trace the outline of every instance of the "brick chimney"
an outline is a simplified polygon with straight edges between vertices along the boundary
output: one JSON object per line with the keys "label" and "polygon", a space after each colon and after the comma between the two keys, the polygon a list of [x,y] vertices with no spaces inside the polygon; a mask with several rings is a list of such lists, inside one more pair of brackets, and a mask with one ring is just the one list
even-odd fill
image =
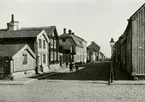
{"label": "brick chimney", "polygon": [[64,28],[63,31],[64,34],[66,34],[66,28]]}
{"label": "brick chimney", "polygon": [[70,33],[73,35],[74,35],[74,32]]}
{"label": "brick chimney", "polygon": [[70,30],[68,30],[68,34],[72,34],[72,31]]}
{"label": "brick chimney", "polygon": [[14,21],[14,15],[12,13],[11,18],[11,22],[7,23],[7,30],[19,30],[19,22],[18,21]]}

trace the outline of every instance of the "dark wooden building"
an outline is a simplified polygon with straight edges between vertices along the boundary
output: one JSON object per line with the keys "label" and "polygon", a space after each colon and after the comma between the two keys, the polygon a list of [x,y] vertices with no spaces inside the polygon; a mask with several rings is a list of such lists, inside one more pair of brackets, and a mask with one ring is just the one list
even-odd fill
{"label": "dark wooden building", "polygon": [[117,42],[115,44],[115,50],[114,52],[115,56],[114,60],[117,64],[120,67],[127,71],[131,76],[141,78],[139,77],[145,76],[145,4],[144,4],[128,19],[128,23],[126,28],[124,32],[119,38]]}

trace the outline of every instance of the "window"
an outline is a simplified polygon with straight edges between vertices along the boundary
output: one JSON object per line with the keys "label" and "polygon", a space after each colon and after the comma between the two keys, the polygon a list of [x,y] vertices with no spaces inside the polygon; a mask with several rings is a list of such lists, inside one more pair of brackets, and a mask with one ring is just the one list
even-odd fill
{"label": "window", "polygon": [[46,61],[46,54],[43,54],[43,62],[45,65]]}
{"label": "window", "polygon": [[56,48],[56,40],[54,40],[54,48]]}
{"label": "window", "polygon": [[27,54],[23,54],[23,63],[24,65],[27,64]]}
{"label": "window", "polygon": [[44,39],[43,41],[43,46],[44,50],[46,48],[46,44]]}
{"label": "window", "polygon": [[51,62],[53,59],[53,52],[51,52]]}
{"label": "window", "polygon": [[62,42],[66,42],[66,39],[62,39]]}
{"label": "window", "polygon": [[59,52],[58,51],[58,61],[60,56]]}
{"label": "window", "polygon": [[56,60],[56,52],[54,52],[54,60]]}
{"label": "window", "polygon": [[51,44],[51,48],[53,48],[53,39],[50,39]]}
{"label": "window", "polygon": [[42,42],[40,38],[39,41],[39,48],[42,48]]}

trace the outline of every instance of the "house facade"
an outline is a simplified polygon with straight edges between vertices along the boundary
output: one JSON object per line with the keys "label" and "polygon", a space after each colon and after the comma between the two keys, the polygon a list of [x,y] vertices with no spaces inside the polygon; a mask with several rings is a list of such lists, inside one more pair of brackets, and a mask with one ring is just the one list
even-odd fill
{"label": "house facade", "polygon": [[7,23],[7,29],[1,29],[0,32],[0,45],[13,44],[27,44],[32,50],[36,56],[36,66],[35,70],[37,74],[38,73],[49,71],[49,69],[54,68],[60,68],[59,59],[59,45],[57,31],[55,26],[39,27],[19,28],[19,23],[18,21],[14,21],[14,17],[12,14],[12,19],[10,23]]}
{"label": "house facade", "polygon": [[[33,27],[25,28],[21,28],[21,30],[27,30],[25,31],[29,30],[27,31],[31,30],[35,30],[33,31],[37,30],[35,31],[40,30],[44,31],[43,30],[45,31],[47,36],[49,40],[48,47],[48,58],[47,56],[48,61],[48,65],[49,69],[55,69],[60,68],[60,60],[59,47],[59,43],[57,30],[55,26],[48,26],[44,27]],[[43,42],[42,43],[43,45]]]}
{"label": "house facade", "polygon": [[87,48],[87,62],[92,62],[101,60],[99,58],[100,54],[99,56],[100,52],[100,46],[98,46],[93,40],[91,43]]}
{"label": "house facade", "polygon": [[100,61],[104,61],[105,60],[105,56],[100,50],[99,59]]}
{"label": "house facade", "polygon": [[77,36],[76,36],[70,29],[68,33],[66,33],[66,29],[65,28],[63,34],[59,36],[59,41],[62,52],[64,56],[63,56],[66,60],[63,62],[68,62],[72,61],[75,62],[79,62],[86,63],[87,55],[87,49],[86,51],[87,42],[83,39]]}
{"label": "house facade", "polygon": [[3,44],[5,45],[0,45],[0,71],[1,75],[0,77],[1,79],[8,78],[15,78],[25,76],[32,74],[36,73],[35,72],[36,64],[36,56],[29,46],[26,44]]}

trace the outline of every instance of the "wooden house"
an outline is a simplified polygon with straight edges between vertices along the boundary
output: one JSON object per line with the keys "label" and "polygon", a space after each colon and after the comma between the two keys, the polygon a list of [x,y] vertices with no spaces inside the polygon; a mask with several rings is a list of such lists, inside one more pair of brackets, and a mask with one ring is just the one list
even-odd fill
{"label": "wooden house", "polygon": [[5,45],[0,45],[0,76],[1,74],[0,78],[2,79],[6,78],[10,78],[14,77],[13,78],[25,76],[29,75],[30,73],[33,74],[35,73],[36,63],[36,56],[29,46],[26,44],[3,44]]}
{"label": "wooden house", "polygon": [[120,60],[117,59],[117,60],[120,64],[120,67],[127,71],[131,76],[141,78],[145,76],[145,4],[143,4],[128,20],[128,24],[124,32],[115,45],[117,50],[116,49],[116,53],[120,54]]}
{"label": "wooden house", "polygon": [[35,53],[36,57],[36,73],[39,73],[49,71],[50,68],[60,68],[59,59],[59,45],[57,31],[55,26],[37,27],[19,28],[19,23],[18,21],[14,21],[14,17],[12,14],[12,18],[11,22],[7,23],[7,29],[1,29],[0,32],[0,45],[7,44],[27,44],[32,50]]}

